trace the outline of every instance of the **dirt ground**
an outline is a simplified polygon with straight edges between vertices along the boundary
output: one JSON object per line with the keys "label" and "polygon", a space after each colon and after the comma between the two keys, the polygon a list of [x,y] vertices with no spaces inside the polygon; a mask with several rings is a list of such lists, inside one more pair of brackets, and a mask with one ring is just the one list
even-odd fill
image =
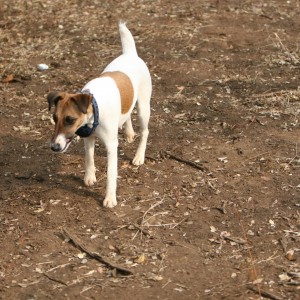
{"label": "dirt ground", "polygon": [[[188,299],[300,299],[300,155],[300,86],[299,82],[300,60],[300,1],[178,0],[141,1],[133,0],[116,1],[0,0],[0,189],[0,299]],[[152,112],[146,164],[135,168],[131,163],[138,141],[128,145],[120,132],[118,194],[118,207],[106,210],[102,205],[106,182],[106,155],[103,145],[99,142],[96,150],[97,186],[90,188],[83,185],[83,141],[74,142],[65,154],[52,154],[49,144],[53,129],[45,95],[51,91],[76,92],[89,80],[98,76],[102,69],[121,52],[117,22],[124,18],[135,38],[139,54],[148,64],[153,80]],[[38,71],[37,64],[48,64],[49,70]]]}

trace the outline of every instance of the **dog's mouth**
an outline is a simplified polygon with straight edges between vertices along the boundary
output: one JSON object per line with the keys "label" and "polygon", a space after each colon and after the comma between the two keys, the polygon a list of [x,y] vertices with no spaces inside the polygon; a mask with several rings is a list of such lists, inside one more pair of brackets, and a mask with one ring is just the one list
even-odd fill
{"label": "dog's mouth", "polygon": [[61,152],[65,152],[68,148],[74,138],[74,136],[68,138],[67,137],[65,146],[61,151]]}
{"label": "dog's mouth", "polygon": [[75,136],[71,136],[71,137],[65,139],[63,143],[61,142],[63,141],[52,142],[51,144],[51,148],[54,152],[61,153],[65,152],[68,148],[72,141],[74,137]]}

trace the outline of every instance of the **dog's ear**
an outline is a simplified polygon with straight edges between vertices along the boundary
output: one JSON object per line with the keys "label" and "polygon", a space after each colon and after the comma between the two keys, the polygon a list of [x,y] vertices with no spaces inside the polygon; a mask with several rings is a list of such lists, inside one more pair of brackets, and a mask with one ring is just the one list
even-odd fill
{"label": "dog's ear", "polygon": [[51,107],[54,105],[56,106],[58,101],[62,99],[63,97],[64,96],[60,93],[56,92],[50,92],[47,96],[48,106],[50,112]]}
{"label": "dog's ear", "polygon": [[79,109],[82,113],[87,114],[87,110],[90,105],[92,101],[92,95],[84,94],[79,94],[72,96],[71,100],[75,102]]}

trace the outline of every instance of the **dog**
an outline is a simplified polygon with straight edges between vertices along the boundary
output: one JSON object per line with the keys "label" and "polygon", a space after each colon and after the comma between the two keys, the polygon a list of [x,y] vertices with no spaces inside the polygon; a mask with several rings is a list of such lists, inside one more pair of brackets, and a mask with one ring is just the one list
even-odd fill
{"label": "dog", "polygon": [[96,137],[103,141],[107,152],[107,177],[106,194],[103,203],[104,207],[111,208],[118,204],[116,194],[118,170],[118,130],[124,126],[127,143],[134,142],[135,133],[132,126],[131,115],[136,103],[140,124],[140,141],[132,163],[137,166],[142,165],[145,159],[145,153],[149,131],[148,127],[150,116],[150,102],[152,91],[152,84],[149,70],[145,62],[138,56],[134,39],[125,22],[118,22],[122,48],[122,54],[111,62],[98,77],[87,83],[79,93],[50,92],[47,97],[49,112],[54,105],[53,119],[55,123],[55,128],[50,146],[53,151],[61,153],[65,152],[76,135],[84,138],[85,156],[85,168],[84,183],[88,186],[93,186],[96,182],[94,159],[94,149]]}

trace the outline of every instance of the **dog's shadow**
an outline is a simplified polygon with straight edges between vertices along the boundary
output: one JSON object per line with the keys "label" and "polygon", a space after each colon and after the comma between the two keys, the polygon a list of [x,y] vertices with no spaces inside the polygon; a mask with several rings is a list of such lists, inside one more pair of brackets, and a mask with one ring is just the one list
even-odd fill
{"label": "dog's shadow", "polygon": [[[102,160],[103,159],[101,170],[96,176],[98,181],[94,185],[89,187],[84,184],[84,174],[78,175],[71,173],[65,173],[61,174],[60,172],[56,170],[56,179],[54,185],[62,189],[71,194],[75,194],[80,197],[86,197],[92,198],[97,201],[100,206],[103,207],[103,202],[105,197],[107,176],[106,173],[107,172],[106,168],[107,168],[106,164],[107,162],[106,153],[101,151],[100,153],[97,153],[98,161],[100,156]],[[122,162],[126,162],[131,164],[132,158],[127,155],[124,152],[121,156],[119,152],[118,158],[118,162],[119,166]]]}
{"label": "dog's shadow", "polygon": [[[103,204],[105,191],[105,183],[104,186],[103,186],[97,182],[94,186],[89,187],[85,185],[83,180],[83,176],[79,176],[74,174],[58,174],[56,175],[57,181],[55,182],[59,182],[59,184],[55,183],[56,188],[59,188],[65,191],[70,195],[75,194],[77,198],[78,197],[91,198],[97,201],[102,208]],[[103,181],[106,182],[106,176]]]}

